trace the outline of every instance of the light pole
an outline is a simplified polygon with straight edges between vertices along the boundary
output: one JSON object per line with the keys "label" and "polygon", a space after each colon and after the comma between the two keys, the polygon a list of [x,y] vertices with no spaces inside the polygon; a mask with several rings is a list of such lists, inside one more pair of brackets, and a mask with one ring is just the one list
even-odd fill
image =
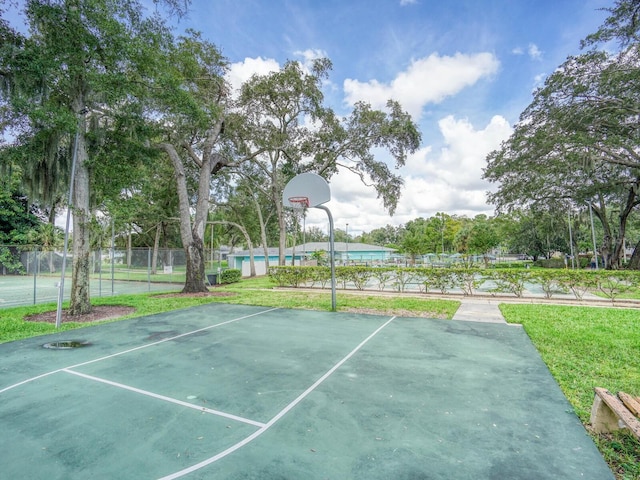
{"label": "light pole", "polygon": [[590,200],[589,205],[590,219],[592,235],[593,248],[594,252],[595,264],[595,269],[598,270],[598,257],[597,250],[595,233],[593,217],[592,208],[592,203]]}
{"label": "light pole", "polygon": [[445,223],[444,212],[440,212],[441,220],[441,243],[442,255],[444,255],[444,235]]}
{"label": "light pole", "polygon": [[571,221],[571,209],[569,209],[568,214],[569,239],[571,260],[572,269],[575,269],[575,261],[573,243],[573,239]]}
{"label": "light pole", "polygon": [[350,224],[346,223],[346,264],[348,264],[349,260],[348,248],[349,244],[349,238],[348,229],[349,225]]}

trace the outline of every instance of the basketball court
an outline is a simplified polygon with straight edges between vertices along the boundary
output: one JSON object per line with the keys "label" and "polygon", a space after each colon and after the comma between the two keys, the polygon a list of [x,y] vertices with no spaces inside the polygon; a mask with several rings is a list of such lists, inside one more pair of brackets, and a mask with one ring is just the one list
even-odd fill
{"label": "basketball court", "polygon": [[3,478],[58,479],[325,479],[529,479],[614,479],[612,474],[522,328],[506,324],[410,318],[213,304],[4,344],[0,344],[0,460]]}

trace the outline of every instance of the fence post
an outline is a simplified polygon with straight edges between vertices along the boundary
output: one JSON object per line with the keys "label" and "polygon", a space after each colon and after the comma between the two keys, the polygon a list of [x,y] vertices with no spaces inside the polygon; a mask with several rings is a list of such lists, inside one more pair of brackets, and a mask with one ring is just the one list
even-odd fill
{"label": "fence post", "polygon": [[37,256],[38,249],[36,247],[33,253],[34,253],[33,271],[34,275],[33,297],[33,303],[35,306],[37,299],[36,295],[37,287],[37,273],[38,269]]}
{"label": "fence post", "polygon": [[148,282],[148,291],[151,291],[151,248],[148,248],[147,264]]}
{"label": "fence post", "polygon": [[101,297],[101,293],[102,287],[101,288],[102,280],[102,250],[100,245],[98,252],[99,266],[98,265],[99,271],[99,295],[97,296]]}

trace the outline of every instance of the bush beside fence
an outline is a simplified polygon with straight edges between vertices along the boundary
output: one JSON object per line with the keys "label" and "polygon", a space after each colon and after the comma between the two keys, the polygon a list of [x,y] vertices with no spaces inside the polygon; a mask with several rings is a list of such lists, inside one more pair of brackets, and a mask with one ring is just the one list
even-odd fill
{"label": "bush beside fence", "polygon": [[[435,292],[443,294],[451,293],[456,290],[467,296],[479,294],[482,287],[486,287],[481,293],[498,294],[511,294],[519,298],[525,296],[527,291],[533,286],[540,290],[546,299],[558,294],[572,295],[580,301],[587,292],[598,292],[613,302],[619,296],[631,290],[640,289],[640,272],[634,271],[543,269],[503,268],[499,269],[469,268],[424,268],[340,266],[335,268],[337,285],[344,289],[350,288],[360,290],[370,289],[389,290],[404,292],[412,290],[424,293]],[[329,267],[313,266],[271,266],[268,275],[280,287],[318,287],[325,288],[330,282],[331,273]]]}

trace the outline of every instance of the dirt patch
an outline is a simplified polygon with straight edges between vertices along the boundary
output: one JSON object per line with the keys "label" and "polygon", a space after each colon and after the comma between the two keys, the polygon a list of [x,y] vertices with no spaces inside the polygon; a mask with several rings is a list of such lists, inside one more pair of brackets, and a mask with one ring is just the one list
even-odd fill
{"label": "dirt patch", "polygon": [[[82,315],[70,315],[67,309],[62,311],[61,321],[64,322],[90,323],[99,321],[119,318],[130,314],[135,311],[135,307],[116,305],[104,305],[100,306],[93,306],[90,313]],[[236,293],[230,292],[199,292],[197,293],[177,293],[157,295],[155,298],[185,297],[223,297],[236,295]],[[38,322],[55,323],[57,311],[49,311],[41,313],[27,316],[23,320],[31,322]]]}
{"label": "dirt patch", "polygon": [[[90,313],[81,315],[70,315],[68,310],[62,310],[61,321],[64,322],[90,323],[105,320],[118,318],[135,312],[135,307],[113,305],[114,306],[93,306]],[[28,316],[24,318],[25,321],[36,322],[56,323],[57,311],[50,311]]]}

